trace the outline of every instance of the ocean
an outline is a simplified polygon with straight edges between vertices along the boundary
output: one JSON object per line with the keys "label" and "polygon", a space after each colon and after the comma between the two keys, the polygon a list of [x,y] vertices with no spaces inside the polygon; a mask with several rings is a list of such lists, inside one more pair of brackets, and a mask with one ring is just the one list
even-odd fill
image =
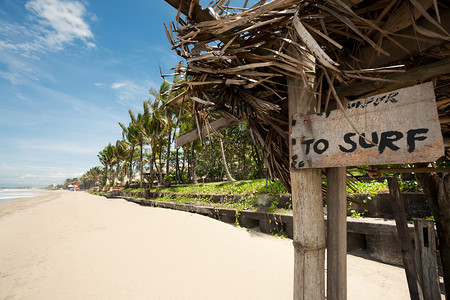
{"label": "ocean", "polygon": [[18,199],[22,198],[33,197],[39,195],[40,189],[36,189],[32,188],[28,189],[29,188],[0,188],[0,202],[4,202]]}

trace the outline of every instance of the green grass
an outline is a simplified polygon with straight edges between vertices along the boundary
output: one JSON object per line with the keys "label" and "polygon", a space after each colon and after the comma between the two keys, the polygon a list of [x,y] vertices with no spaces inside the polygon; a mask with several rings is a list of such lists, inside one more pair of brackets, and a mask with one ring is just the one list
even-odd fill
{"label": "green grass", "polygon": [[347,192],[350,193],[357,193],[372,194],[382,192],[388,192],[389,190],[387,180],[385,180],[382,182],[373,181],[369,182],[361,182],[357,181],[355,184],[356,191],[353,192],[348,186],[347,188]]}
{"label": "green grass", "polygon": [[194,185],[181,185],[168,188],[151,188],[150,191],[157,192],[164,192],[189,195],[187,194],[213,194],[222,195],[220,194],[234,195],[265,194],[282,194],[287,192],[279,180],[272,182],[268,181],[266,185],[266,179],[258,179],[256,180],[246,180],[231,182],[221,182],[209,183]]}
{"label": "green grass", "polygon": [[[160,187],[154,187],[149,190],[152,192],[159,192],[182,195],[189,195],[193,194],[198,195],[234,195],[277,194],[282,194],[287,193],[280,181],[276,180],[272,182],[264,179],[258,179],[254,180],[246,180],[231,182],[227,181],[223,182],[217,182],[192,185],[176,185],[168,188]],[[374,194],[389,191],[387,181],[379,182],[374,180],[370,182],[363,182],[355,181],[355,185],[356,191],[352,191],[349,187],[347,190],[348,194],[357,193]],[[399,180],[399,184],[402,191],[417,191],[419,187],[416,181],[403,181]],[[132,189],[124,189],[124,192],[144,192],[144,188]],[[327,183],[323,180],[325,184]]]}
{"label": "green grass", "polygon": [[[353,192],[348,186],[346,191],[350,194],[354,193],[373,194],[384,192],[382,193],[386,193],[390,192],[386,178],[383,182],[374,181],[368,182],[355,182],[356,191]],[[402,192],[415,191],[419,191],[420,187],[417,181],[414,180],[410,181],[403,181],[399,178],[399,187]]]}

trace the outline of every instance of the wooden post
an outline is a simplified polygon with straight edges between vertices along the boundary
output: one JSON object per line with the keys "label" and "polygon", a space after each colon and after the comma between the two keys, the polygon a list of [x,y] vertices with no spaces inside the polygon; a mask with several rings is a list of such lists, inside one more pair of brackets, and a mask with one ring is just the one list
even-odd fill
{"label": "wooden post", "polygon": [[[433,214],[435,221],[439,243],[439,248],[442,264],[444,283],[444,291],[447,299],[450,299],[450,240],[449,236],[450,232],[450,211],[450,174],[446,173],[441,177],[435,173],[416,173],[415,175],[417,179],[422,187]],[[422,167],[426,167],[425,163]]]}
{"label": "wooden post", "polygon": [[424,300],[440,300],[441,298],[439,282],[436,252],[436,238],[434,228],[434,223],[432,220],[418,219],[414,219],[415,238],[416,260],[416,267],[423,294]]}
{"label": "wooden post", "polygon": [[395,177],[387,177],[392,206],[398,234],[400,240],[403,259],[411,300],[421,300],[423,299],[415,267],[414,256],[412,249],[412,244],[408,229],[405,210],[399,188],[398,181]]}
{"label": "wooden post", "polygon": [[346,167],[328,168],[327,171],[327,256],[327,300],[343,300],[347,299],[347,222],[346,179]]}
{"label": "wooden post", "polygon": [[[325,278],[324,274],[325,260],[325,235],[322,194],[321,191],[321,169],[290,170],[292,192],[294,244],[294,295],[293,299],[297,300],[301,299],[310,300],[318,299],[322,300],[325,299]],[[292,115],[298,113],[308,114],[309,110],[308,105],[313,94],[305,89],[302,81],[288,77],[288,86],[290,133],[292,134],[293,127],[292,120]],[[293,155],[292,141],[290,138],[290,156]],[[309,84],[315,78],[311,76]]]}

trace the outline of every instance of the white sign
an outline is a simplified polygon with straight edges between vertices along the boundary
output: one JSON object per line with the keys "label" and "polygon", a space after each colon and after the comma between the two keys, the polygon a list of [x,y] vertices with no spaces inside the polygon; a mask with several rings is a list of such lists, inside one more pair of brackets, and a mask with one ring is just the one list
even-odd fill
{"label": "white sign", "polygon": [[434,161],[444,155],[444,145],[436,105],[432,82],[349,102],[344,110],[336,110],[326,113],[303,117],[299,115],[293,115],[292,137],[292,146],[291,169],[368,165],[391,164],[423,162]]}

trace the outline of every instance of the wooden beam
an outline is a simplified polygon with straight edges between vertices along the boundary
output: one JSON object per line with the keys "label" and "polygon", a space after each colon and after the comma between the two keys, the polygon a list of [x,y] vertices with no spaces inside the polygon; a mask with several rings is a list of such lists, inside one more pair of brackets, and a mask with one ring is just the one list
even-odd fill
{"label": "wooden beam", "polygon": [[[204,21],[209,21],[214,20],[216,19],[212,16],[211,16],[208,10],[202,8],[199,4],[195,3],[191,14],[191,18],[197,23]],[[189,15],[190,6],[192,1],[180,0],[164,0],[165,2],[169,4],[173,7],[178,10],[181,4],[181,13],[182,13],[187,16]]]}
{"label": "wooden beam", "polygon": [[[325,299],[325,247],[326,247],[321,185],[321,170],[317,169],[297,170],[291,169],[290,173],[291,181],[293,213],[293,227],[294,235],[293,239],[294,249],[294,300],[321,300]],[[292,114],[302,113],[307,114],[309,110],[308,104],[313,94],[304,88],[304,83],[298,79],[288,78],[288,100],[290,124],[290,130],[291,136],[293,131],[292,120]],[[293,151],[292,144],[292,139],[290,139],[290,153],[292,156]],[[314,82],[314,77],[312,77],[309,83]]]}
{"label": "wooden beam", "polygon": [[[219,131],[234,124],[238,122],[238,120],[236,119],[222,117],[214,121],[209,124],[208,129],[204,126],[202,130],[202,131],[206,136],[217,131]],[[186,144],[196,140],[199,139],[198,129],[194,129],[176,138],[176,147],[179,147]]]}
{"label": "wooden beam", "polygon": [[400,190],[397,178],[393,177],[387,177],[391,198],[391,202],[394,216],[396,223],[397,230],[400,241],[403,258],[410,296],[412,300],[423,300],[422,294],[415,266],[415,257],[406,219],[406,215]]}
{"label": "wooden beam", "polygon": [[434,223],[432,220],[420,219],[414,219],[415,246],[416,260],[416,266],[419,277],[419,279],[423,292],[424,300],[441,300],[441,296],[439,282],[438,266],[436,254],[436,238],[434,228]]}
{"label": "wooden beam", "polygon": [[[390,54],[389,56],[379,53],[372,47],[368,46],[360,50],[358,55],[356,56],[358,65],[362,68],[374,68],[391,64],[405,59],[411,56],[417,55],[421,53],[425,53],[432,48],[442,45],[449,42],[449,40],[440,39],[425,37],[428,41],[419,41],[409,38],[392,36],[396,41],[410,51],[411,53],[406,52],[393,42],[390,40],[384,39],[381,45],[384,50]],[[450,9],[447,9],[441,12],[442,27],[448,32],[450,32]],[[418,23],[419,26],[428,30],[435,31],[438,29],[426,19]],[[411,26],[397,33],[413,37],[418,35]],[[348,61],[351,65],[354,65],[354,58],[349,58]],[[445,33],[438,32],[443,35]],[[424,36],[420,35],[418,36],[422,37]]]}
{"label": "wooden beam", "polygon": [[346,167],[328,168],[327,171],[327,244],[327,300],[347,300],[347,256],[347,210],[346,187]]}
{"label": "wooden beam", "polygon": [[434,217],[439,241],[439,248],[442,264],[444,283],[444,289],[447,299],[450,299],[450,240],[449,236],[450,230],[450,208],[450,173],[445,173],[442,177],[437,174],[429,173],[419,173],[415,175],[417,179],[422,187]]}
{"label": "wooden beam", "polygon": [[[203,9],[197,2],[193,6],[190,17],[195,23],[199,23],[205,21],[211,21],[216,20],[209,12],[207,9]],[[181,4],[181,11],[185,16],[189,15],[191,3],[193,1],[179,0],[163,0],[178,10]],[[221,34],[214,34],[214,36],[225,44],[233,38],[225,32]],[[239,38],[235,38],[235,44],[243,45]]]}
{"label": "wooden beam", "polygon": [[450,167],[439,167],[435,168],[431,167],[426,167],[418,168],[414,167],[411,167],[407,168],[383,168],[377,169],[377,173],[381,174],[384,173],[432,173],[449,172],[450,168]]}
{"label": "wooden beam", "polygon": [[418,82],[429,80],[438,75],[450,73],[450,56],[430,64],[411,69],[403,73],[390,74],[381,78],[385,79],[389,79],[394,82],[378,81],[373,81],[360,83],[352,85],[342,85],[336,88],[337,93],[341,96],[360,96],[370,94],[381,93],[390,91],[415,84]]}

